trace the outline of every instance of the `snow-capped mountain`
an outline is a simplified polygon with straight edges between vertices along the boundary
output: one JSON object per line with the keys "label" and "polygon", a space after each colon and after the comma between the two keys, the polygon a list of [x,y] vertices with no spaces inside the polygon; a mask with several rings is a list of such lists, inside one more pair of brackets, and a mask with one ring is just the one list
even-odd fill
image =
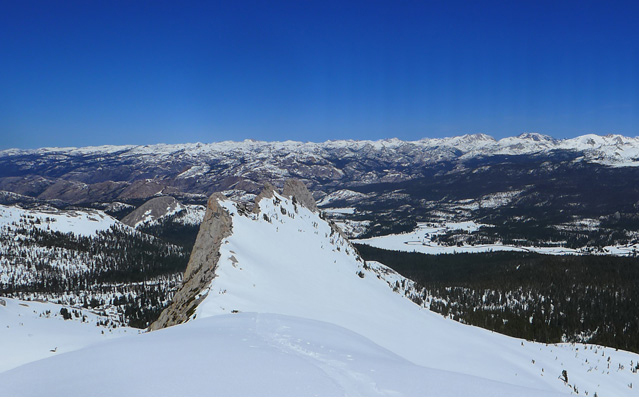
{"label": "snow-capped mountain", "polygon": [[122,219],[123,223],[135,228],[144,227],[149,227],[154,225],[161,224],[169,219],[173,220],[177,223],[184,225],[193,225],[198,226],[202,221],[205,209],[202,205],[183,205],[173,197],[167,196],[160,197],[156,197],[146,202]]}
{"label": "snow-capped mountain", "polygon": [[[517,136],[509,137],[497,140],[487,134],[471,134],[446,138],[426,138],[415,141],[405,141],[397,139],[386,139],[374,141],[364,140],[337,140],[320,143],[288,141],[280,142],[269,142],[250,140],[239,142],[228,141],[215,143],[164,144],[137,146],[129,145],[119,146],[44,148],[31,150],[11,149],[0,151],[0,157],[5,158],[33,155],[54,156],[60,159],[69,160],[75,157],[109,157],[115,155],[129,159],[139,158],[148,160],[199,159],[206,162],[194,164],[177,175],[181,180],[201,176],[210,171],[211,167],[206,161],[217,159],[247,157],[266,159],[278,154],[288,154],[311,161],[321,158],[334,151],[346,154],[363,153],[369,155],[375,152],[382,154],[390,149],[408,155],[414,150],[421,150],[426,158],[439,159],[444,158],[445,151],[432,153],[437,149],[449,149],[450,157],[458,156],[470,153],[474,156],[500,154],[528,154],[556,150],[569,150],[583,152],[595,162],[614,164],[628,162],[638,165],[639,139],[617,135],[602,136],[589,134],[569,139],[557,139],[537,133],[523,133]],[[19,170],[30,165],[21,161],[17,166]],[[598,156],[603,154],[605,159]]]}
{"label": "snow-capped mountain", "polygon": [[404,141],[396,139],[373,141],[340,140],[321,143],[285,142],[262,142],[254,141],[137,146],[112,146],[73,148],[44,148],[33,150],[12,149],[0,151],[0,189],[45,200],[57,200],[73,203],[151,198],[156,195],[170,195],[201,200],[215,191],[238,189],[251,192],[258,189],[263,181],[282,181],[290,177],[303,178],[319,196],[345,185],[359,186],[367,184],[404,181],[425,176],[422,168],[444,163],[463,163],[473,159],[503,155],[544,157],[560,151],[573,160],[613,166],[639,166],[639,139],[615,135],[603,136],[587,135],[571,139],[558,140],[535,133],[524,134],[499,140],[483,134],[467,135],[449,138]]}
{"label": "snow-capped mountain", "polygon": [[[412,141],[394,139],[373,141],[338,140],[319,143],[253,141],[140,146],[114,146],[0,151],[0,197],[0,203],[29,205],[43,203],[61,207],[72,205],[89,206],[105,210],[112,204],[123,204],[133,207],[154,198],[172,197],[185,206],[203,205],[212,193],[221,192],[235,199],[248,199],[257,194],[266,180],[281,188],[286,179],[293,177],[305,182],[321,206],[333,208],[355,207],[354,217],[344,217],[340,222],[349,234],[370,237],[413,230],[417,223],[475,221],[497,226],[512,225],[516,231],[507,235],[513,240],[531,240],[530,232],[591,219],[610,219],[619,213],[623,221],[633,216],[639,193],[635,188],[639,179],[639,139],[615,135],[603,136],[590,135],[561,140],[535,133],[523,134],[498,140],[484,134]],[[576,246],[605,246],[629,243],[635,239],[634,231],[639,229],[622,223],[601,223],[610,230],[598,232],[575,232],[567,241],[579,241]],[[529,246],[564,240],[550,230]],[[481,241],[507,239],[503,231],[481,237]],[[535,226],[522,226],[521,220],[534,220]],[[130,211],[109,212],[119,218]]]}

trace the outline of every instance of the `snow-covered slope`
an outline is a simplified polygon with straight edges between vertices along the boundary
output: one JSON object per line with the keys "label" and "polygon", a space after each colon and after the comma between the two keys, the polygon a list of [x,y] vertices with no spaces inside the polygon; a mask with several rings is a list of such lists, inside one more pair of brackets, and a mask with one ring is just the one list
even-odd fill
{"label": "snow-covered slope", "polygon": [[0,206],[0,295],[27,300],[49,301],[70,306],[81,306],[109,315],[110,320],[119,325],[130,323],[139,326],[145,326],[136,321],[150,308],[164,306],[181,280],[181,272],[188,259],[188,252],[182,247],[165,242],[153,236],[137,231],[100,211],[90,210],[60,210],[53,208],[23,209],[17,206]]}
{"label": "snow-covered slope", "polygon": [[115,227],[132,230],[115,219],[101,211],[91,210],[76,210],[66,211],[53,208],[29,209],[23,209],[17,206],[8,206],[0,205],[0,283],[8,283],[11,279],[15,285],[35,280],[37,265],[44,264],[49,268],[75,272],[88,270],[90,262],[84,255],[79,253],[73,248],[58,248],[49,243],[40,243],[34,238],[38,232],[70,234],[79,237],[95,237],[101,232],[107,231]]}
{"label": "snow-covered slope", "polygon": [[205,210],[203,206],[199,205],[185,205],[181,203],[174,198],[169,196],[163,196],[154,198],[146,202],[122,219],[122,223],[126,224],[135,228],[148,227],[161,224],[170,220],[176,223],[184,225],[199,225],[202,221]]}
{"label": "snow-covered slope", "polygon": [[101,211],[91,210],[78,210],[64,211],[53,208],[33,209],[25,209],[15,206],[10,206],[0,205],[0,228],[8,230],[14,230],[19,227],[25,228],[33,228],[50,231],[64,233],[71,233],[83,236],[93,236],[100,231],[104,231],[119,223],[117,220]]}
{"label": "snow-covered slope", "polygon": [[[23,301],[7,298],[0,298],[0,373],[37,360],[80,349],[105,340],[126,335],[137,334],[139,330],[132,328],[113,328],[108,318],[87,310],[43,302],[29,301]],[[10,395],[4,388],[6,384],[0,383],[0,396]],[[60,311],[64,308],[68,313],[66,321]]]}
{"label": "snow-covered slope", "polygon": [[375,344],[364,337],[338,326],[307,319],[271,314],[246,313],[216,317],[134,337],[115,340],[34,363],[0,374],[0,394],[7,396],[243,396],[354,396],[496,395],[505,396],[551,394],[542,390],[527,389],[465,375],[420,367]]}
{"label": "snow-covered slope", "polygon": [[[273,198],[263,198],[259,203],[259,214],[243,212],[233,201],[220,201],[220,205],[232,215],[232,234],[222,242],[215,278],[201,294],[206,296],[190,318],[196,323],[209,317],[239,312],[275,313],[312,319],[335,324],[362,335],[379,345],[421,366],[479,377],[532,389],[550,390],[558,394],[574,391],[558,379],[564,369],[569,373],[571,386],[590,393],[624,395],[634,393],[627,385],[636,375],[626,370],[607,369],[607,360],[596,353],[596,347],[579,349],[569,345],[545,345],[526,342],[448,320],[423,308],[391,289],[395,281],[402,281],[401,288],[408,285],[404,278],[372,264],[368,266],[359,258],[351,244],[315,213],[296,205],[289,199],[275,194]],[[639,360],[639,355],[599,348],[598,350],[617,357],[612,364],[622,363],[629,367],[632,359]]]}

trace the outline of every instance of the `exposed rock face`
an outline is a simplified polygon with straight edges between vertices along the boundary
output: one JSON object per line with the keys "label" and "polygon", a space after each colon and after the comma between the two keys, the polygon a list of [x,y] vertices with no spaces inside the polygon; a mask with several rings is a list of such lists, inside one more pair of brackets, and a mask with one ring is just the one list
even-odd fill
{"label": "exposed rock face", "polygon": [[147,220],[156,220],[179,207],[180,207],[180,203],[175,198],[168,196],[160,197],[154,198],[148,201],[123,218],[121,222],[135,228],[139,224]]}
{"label": "exposed rock face", "polygon": [[255,197],[254,202],[253,212],[257,214],[258,213],[260,212],[259,203],[263,198],[272,198],[274,193],[276,189],[272,184],[267,182],[268,183],[265,183],[262,190],[259,195]]}
{"label": "exposed rock face", "polygon": [[228,212],[219,205],[218,200],[227,200],[222,194],[216,193],[209,198],[206,213],[197,236],[183,279],[183,284],[174,297],[170,306],[163,311],[158,319],[148,329],[155,330],[183,323],[188,320],[196,308],[206,295],[202,293],[210,284],[214,277],[220,255],[219,249],[224,239],[232,233],[232,219]]}
{"label": "exposed rock face", "polygon": [[295,179],[290,179],[285,181],[283,189],[282,194],[287,197],[292,198],[294,197],[297,202],[304,207],[314,212],[318,211],[316,203],[312,195],[309,191],[304,183],[299,180]]}

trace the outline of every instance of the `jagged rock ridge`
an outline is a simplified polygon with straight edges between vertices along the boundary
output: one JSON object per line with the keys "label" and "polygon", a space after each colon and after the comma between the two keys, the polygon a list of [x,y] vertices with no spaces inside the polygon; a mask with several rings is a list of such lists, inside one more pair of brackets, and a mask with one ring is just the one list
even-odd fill
{"label": "jagged rock ridge", "polygon": [[218,201],[226,198],[220,194],[213,194],[209,199],[205,216],[197,236],[183,279],[183,284],[175,295],[170,306],[162,312],[158,319],[148,329],[155,330],[182,323],[187,320],[204,297],[199,295],[215,276],[215,271],[219,257],[219,249],[222,242],[232,231],[232,221],[228,212],[219,205]]}
{"label": "jagged rock ridge", "polygon": [[[198,234],[183,280],[183,285],[176,294],[171,305],[161,314],[157,321],[150,326],[150,330],[156,330],[185,322],[192,316],[196,308],[205,298],[207,294],[206,289],[214,278],[220,256],[220,247],[225,238],[231,234],[233,229],[232,218],[228,211],[220,205],[220,201],[224,201],[228,199],[220,193],[215,193],[209,198],[205,217]],[[285,182],[282,195],[292,199],[300,205],[316,213],[317,207],[311,194],[301,181],[292,179]],[[276,191],[275,187],[269,183],[265,183],[263,190],[255,199],[252,212],[259,214],[259,203],[264,199],[274,198]],[[243,204],[238,204],[238,210],[248,212]]]}

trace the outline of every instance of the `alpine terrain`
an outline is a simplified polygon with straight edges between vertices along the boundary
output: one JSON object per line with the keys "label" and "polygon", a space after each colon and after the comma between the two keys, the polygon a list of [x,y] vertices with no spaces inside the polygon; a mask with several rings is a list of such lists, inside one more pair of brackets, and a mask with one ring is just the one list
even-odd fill
{"label": "alpine terrain", "polygon": [[[94,315],[64,316],[75,309],[62,311],[61,306],[5,299],[0,304],[0,319],[8,325],[0,331],[2,348],[42,342],[46,337],[50,350],[32,350],[31,358],[5,364],[0,375],[0,395],[159,395],[218,395],[337,396],[341,395],[442,396],[560,396],[576,394],[588,396],[637,396],[639,354],[594,344],[532,342],[460,323],[429,310],[432,298],[424,295],[424,288],[380,263],[363,259],[339,226],[317,208],[312,195],[299,180],[285,180],[281,193],[269,183],[251,202],[247,197],[233,198],[217,193],[210,197],[181,282],[168,305],[146,332],[126,336],[135,330],[115,326],[107,333],[74,343],[73,351],[56,354],[64,346],[46,333],[60,328],[63,322],[85,327],[87,338],[98,326]],[[177,205],[169,200],[139,213],[132,224],[149,216],[162,218],[154,209],[176,210]],[[39,317],[50,306],[51,317]],[[138,231],[139,237],[155,237]],[[122,336],[111,340],[115,332]]]}

